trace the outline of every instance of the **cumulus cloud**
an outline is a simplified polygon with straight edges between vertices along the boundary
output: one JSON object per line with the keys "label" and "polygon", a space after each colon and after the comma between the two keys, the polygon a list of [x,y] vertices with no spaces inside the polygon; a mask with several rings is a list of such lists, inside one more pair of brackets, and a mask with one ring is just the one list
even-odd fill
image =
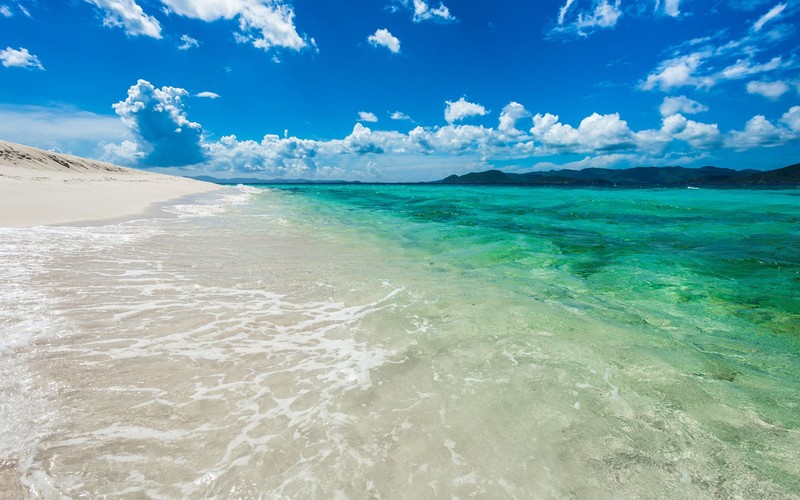
{"label": "cumulus cloud", "polygon": [[800,140],[800,106],[794,106],[781,116],[779,123],[775,124],[762,115],[756,115],[746,122],[744,129],[740,131],[735,130],[730,132],[725,140],[725,146],[740,151],[763,147],[776,147]]}
{"label": "cumulus cloud", "polygon": [[106,14],[102,24],[109,27],[121,27],[125,30],[127,34],[135,36],[146,36],[158,39],[162,38],[161,31],[161,26],[157,19],[144,13],[143,9],[133,0],[84,0],[94,5]]}
{"label": "cumulus cloud", "polygon": [[787,4],[783,3],[781,4],[777,4],[755,22],[753,26],[753,30],[757,32],[761,30],[766,23],[779,16],[784,10],[787,6]]}
{"label": "cumulus cloud", "polygon": [[674,149],[678,149],[676,141],[684,142],[690,146],[692,152],[706,151],[716,149],[722,146],[722,135],[717,124],[707,124],[688,119],[679,112],[662,118],[662,127],[657,130],[643,130],[634,134],[638,150],[661,156],[671,145]]}
{"label": "cumulus cloud", "polygon": [[796,133],[800,134],[800,106],[794,106],[782,116],[781,121],[792,131]]}
{"label": "cumulus cloud", "polygon": [[369,36],[368,40],[370,44],[376,47],[381,46],[385,47],[393,53],[400,53],[400,42],[398,38],[394,36],[386,29],[377,29],[375,33]]}
{"label": "cumulus cloud", "polygon": [[8,46],[6,49],[0,51],[0,60],[4,67],[16,67],[43,70],[45,69],[37,56],[32,54],[25,48],[14,49]]}
{"label": "cumulus cloud", "polygon": [[482,116],[488,113],[484,106],[466,101],[464,97],[454,102],[446,101],[445,120],[450,123],[474,116]]}
{"label": "cumulus cloud", "polygon": [[674,134],[674,138],[687,142],[691,146],[695,149],[714,149],[722,145],[722,136],[717,124],[707,124],[698,122],[691,120],[686,120],[685,125],[680,131]]}
{"label": "cumulus cloud", "polygon": [[744,130],[740,131],[732,131],[726,141],[726,146],[741,151],[761,147],[772,147],[782,145],[796,138],[796,134],[792,134],[790,130],[780,127],[774,125],[762,115],[757,115],[746,122]]}
{"label": "cumulus cloud", "polygon": [[199,41],[192,37],[185,34],[180,37],[182,44],[178,46],[178,50],[187,50],[193,48],[199,47]]}
{"label": "cumulus cloud", "polygon": [[141,166],[181,166],[199,163],[205,159],[202,143],[202,129],[199,124],[188,120],[184,100],[190,94],[184,89],[165,86],[159,89],[146,80],[140,80],[130,88],[126,99],[113,105],[114,110],[136,140],[136,154],[128,160],[137,160]]}
{"label": "cumulus cloud", "polygon": [[754,81],[748,82],[746,89],[748,93],[753,94],[760,95],[769,99],[777,99],[785,93],[789,91],[789,87],[787,83],[779,80],[779,81],[768,82],[762,81]]}
{"label": "cumulus cloud", "polygon": [[631,147],[634,143],[634,137],[626,122],[620,118],[618,113],[603,115],[595,113],[583,119],[577,128],[567,124],[560,123],[558,115],[546,114],[534,114],[533,121],[534,125],[530,132],[535,140],[545,147],[550,149],[554,152],[568,151],[575,152],[598,152],[619,150]]}
{"label": "cumulus cloud", "polygon": [[519,135],[524,133],[516,128],[516,123],[520,120],[531,116],[531,114],[525,109],[523,105],[516,102],[511,102],[504,107],[500,115],[498,129],[499,131],[509,135]]}
{"label": "cumulus cloud", "polygon": [[394,111],[390,116],[391,120],[406,121],[413,121],[411,117],[404,113],[399,111]]}
{"label": "cumulus cloud", "polygon": [[659,111],[663,117],[667,117],[677,113],[692,114],[708,111],[708,107],[685,96],[679,96],[675,97],[665,97],[662,103],[659,107]]}
{"label": "cumulus cloud", "polygon": [[[176,173],[189,171],[225,177],[239,176],[326,179],[396,180],[430,180],[461,172],[491,167],[496,161],[530,163],[534,158],[558,155],[580,155],[586,158],[566,165],[576,168],[593,165],[614,166],[640,164],[646,159],[648,164],[693,160],[715,149],[726,147],[739,150],[782,145],[800,139],[800,106],[793,107],[774,123],[759,115],[748,121],[743,129],[723,133],[716,124],[690,120],[683,115],[704,111],[705,106],[684,96],[666,98],[660,107],[662,116],[659,128],[634,131],[618,113],[603,114],[593,113],[575,125],[561,122],[559,116],[551,113],[530,114],[521,103],[510,102],[502,109],[497,127],[453,123],[467,117],[488,114],[484,107],[462,98],[455,102],[447,101],[446,125],[429,127],[416,126],[406,133],[368,128],[368,123],[378,121],[374,113],[362,111],[351,132],[342,138],[318,140],[268,134],[258,141],[240,140],[231,134],[213,142],[204,137],[200,124],[189,121],[186,111],[187,92],[181,88],[166,87],[158,88],[141,79],[129,89],[127,98],[114,106],[128,135],[123,140],[103,144],[103,159],[143,166],[172,166],[165,171]],[[400,111],[390,114],[393,119],[407,119]],[[521,124],[529,120],[532,125],[528,131]]]}
{"label": "cumulus cloud", "polygon": [[662,62],[654,73],[650,74],[642,85],[642,89],[651,90],[657,87],[664,91],[668,91],[674,88],[685,86],[693,86],[697,88],[704,87],[711,87],[714,83],[713,79],[706,77],[699,77],[694,74],[702,63],[704,57],[702,53],[692,53]]}
{"label": "cumulus cloud", "polygon": [[208,91],[203,91],[196,94],[195,93],[195,97],[214,99],[216,99],[220,97],[220,95],[214,92]]}
{"label": "cumulus cloud", "polygon": [[[299,50],[310,45],[298,32],[294,24],[294,8],[279,0],[161,0],[167,12],[208,22],[220,20],[237,20],[239,27],[236,37],[237,41],[250,43],[255,47],[267,50],[276,47]],[[309,42],[314,45],[313,39]]]}

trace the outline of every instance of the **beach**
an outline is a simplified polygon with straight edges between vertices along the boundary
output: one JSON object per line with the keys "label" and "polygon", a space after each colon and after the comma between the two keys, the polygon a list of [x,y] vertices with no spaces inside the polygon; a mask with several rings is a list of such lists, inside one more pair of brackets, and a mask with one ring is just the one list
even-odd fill
{"label": "beach", "polygon": [[121,167],[102,162],[49,152],[0,140],[0,227],[28,227],[32,226],[107,221],[140,215],[161,203],[185,196],[206,193],[221,189],[220,186],[188,179]]}
{"label": "beach", "polygon": [[[221,190],[220,186],[188,179],[121,167],[103,162],[46,151],[23,145],[0,140],[0,228],[23,228],[35,226],[73,224],[101,224],[116,220],[120,221],[157,213],[159,206],[167,202]],[[13,498],[23,494],[19,481],[19,466],[13,458],[0,455],[0,497]],[[3,406],[4,414],[21,409],[11,407],[14,397],[6,392],[4,396],[11,399]],[[4,331],[2,346],[7,348],[11,344],[8,331]],[[4,376],[12,380],[16,378],[5,371]]]}
{"label": "beach", "polygon": [[334,497],[639,498],[792,498],[800,494],[800,378],[798,372],[797,190],[623,190],[408,186],[235,187],[209,196],[169,203],[150,216],[112,222],[0,229],[0,476],[10,497],[142,496],[176,498]]}

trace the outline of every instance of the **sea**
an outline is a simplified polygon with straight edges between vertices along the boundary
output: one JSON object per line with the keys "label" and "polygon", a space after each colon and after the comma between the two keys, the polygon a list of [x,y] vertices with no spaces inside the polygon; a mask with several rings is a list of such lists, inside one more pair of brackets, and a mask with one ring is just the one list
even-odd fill
{"label": "sea", "polygon": [[10,498],[743,498],[800,498],[800,190],[534,188],[412,185],[247,185],[171,204],[152,217],[104,225],[0,229],[0,496]]}

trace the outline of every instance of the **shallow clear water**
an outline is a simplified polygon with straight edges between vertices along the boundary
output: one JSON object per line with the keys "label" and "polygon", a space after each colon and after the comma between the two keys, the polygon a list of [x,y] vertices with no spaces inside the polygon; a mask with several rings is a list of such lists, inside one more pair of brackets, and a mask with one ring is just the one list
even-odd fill
{"label": "shallow clear water", "polygon": [[19,496],[286,497],[675,497],[794,498],[800,488],[800,191],[531,189],[412,186],[291,186],[245,191],[213,204],[170,207],[175,216],[102,227],[0,230],[0,491]]}

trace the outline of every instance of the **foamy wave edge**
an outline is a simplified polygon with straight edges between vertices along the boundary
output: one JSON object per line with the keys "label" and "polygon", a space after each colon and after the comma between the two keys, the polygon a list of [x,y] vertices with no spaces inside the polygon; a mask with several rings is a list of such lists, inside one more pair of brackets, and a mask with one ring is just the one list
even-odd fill
{"label": "foamy wave edge", "polygon": [[169,205],[164,207],[163,210],[180,218],[188,218],[211,217],[226,212],[232,207],[246,204],[259,193],[264,190],[241,184],[227,188],[224,194],[218,195],[212,200],[206,203],[190,203]]}

